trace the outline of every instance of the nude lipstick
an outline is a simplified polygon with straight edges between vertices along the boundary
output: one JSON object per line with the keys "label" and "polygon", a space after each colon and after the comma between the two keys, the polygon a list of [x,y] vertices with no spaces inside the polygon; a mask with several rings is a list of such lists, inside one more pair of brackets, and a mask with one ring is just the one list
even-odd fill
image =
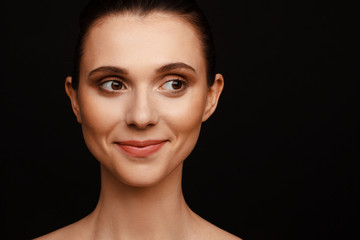
{"label": "nude lipstick", "polygon": [[131,156],[136,157],[146,157],[160,150],[166,142],[165,140],[149,140],[143,141],[129,140],[127,141],[122,141],[116,142],[116,144],[122,151]]}

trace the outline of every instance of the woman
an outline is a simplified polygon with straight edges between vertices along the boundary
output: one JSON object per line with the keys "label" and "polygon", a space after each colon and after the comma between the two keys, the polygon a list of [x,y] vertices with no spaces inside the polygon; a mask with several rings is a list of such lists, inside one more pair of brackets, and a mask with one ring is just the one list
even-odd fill
{"label": "woman", "polygon": [[197,141],[202,123],[208,119],[215,110],[224,82],[221,74],[214,74],[214,52],[211,35],[204,17],[194,2],[189,0],[116,0],[92,1],[83,12],[80,22],[80,36],[75,59],[75,68],[73,76],[66,78],[65,87],[78,122],[81,124],[85,141],[90,151],[100,161],[101,171],[101,192],[97,206],[93,212],[81,220],[38,239],[208,239],[240,239],[206,221],[190,210],[183,197],[181,183],[183,162],[193,149]]}

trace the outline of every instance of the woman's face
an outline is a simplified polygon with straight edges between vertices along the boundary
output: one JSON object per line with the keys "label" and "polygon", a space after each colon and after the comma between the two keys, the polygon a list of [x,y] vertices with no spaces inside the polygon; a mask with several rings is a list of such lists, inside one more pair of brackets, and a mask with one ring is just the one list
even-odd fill
{"label": "woman's face", "polygon": [[124,183],[133,186],[149,186],[158,182],[174,170],[182,165],[183,160],[190,154],[197,141],[201,125],[214,111],[223,85],[222,76],[218,74],[212,87],[207,87],[206,74],[206,64],[199,38],[194,28],[182,18],[162,13],[154,13],[143,17],[132,15],[121,15],[105,17],[91,28],[84,45],[84,54],[81,61],[79,87],[76,91],[72,89],[70,76],[66,81],[66,90],[71,99],[73,108],[78,120],[81,124],[85,141],[89,149],[105,168]]}

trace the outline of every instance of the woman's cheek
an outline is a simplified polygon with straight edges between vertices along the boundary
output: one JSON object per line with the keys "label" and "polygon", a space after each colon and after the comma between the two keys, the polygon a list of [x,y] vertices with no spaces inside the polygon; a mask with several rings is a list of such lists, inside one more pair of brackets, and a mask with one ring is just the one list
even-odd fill
{"label": "woman's cheek", "polygon": [[81,103],[82,115],[82,119],[85,124],[94,128],[100,128],[98,129],[110,127],[116,119],[120,114],[119,113],[121,110],[121,105],[116,103],[113,99],[105,98],[101,96],[87,96],[85,95],[82,99]]}
{"label": "woman's cheek", "polygon": [[162,115],[163,120],[166,122],[176,135],[184,133],[189,133],[189,132],[198,130],[200,128],[201,124],[202,115],[205,104],[204,97],[202,97],[202,94],[198,94],[198,96],[194,98],[192,95],[186,96],[181,97],[168,102],[162,109],[163,114]]}
{"label": "woman's cheek", "polygon": [[117,126],[121,119],[118,118],[121,116],[121,105],[117,104],[116,105],[116,101],[112,101],[108,99],[97,96],[84,95],[80,102],[83,134],[86,143],[91,152],[95,155],[98,155],[94,152],[101,151],[106,151],[107,145],[106,141],[109,135]]}

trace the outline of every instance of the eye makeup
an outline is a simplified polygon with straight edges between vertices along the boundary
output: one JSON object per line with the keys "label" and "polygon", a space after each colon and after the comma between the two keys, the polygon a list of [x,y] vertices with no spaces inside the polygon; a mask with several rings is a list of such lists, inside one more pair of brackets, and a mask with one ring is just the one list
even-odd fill
{"label": "eye makeup", "polygon": [[121,93],[127,90],[128,88],[126,81],[124,81],[121,77],[117,76],[107,76],[103,77],[99,76],[97,78],[91,79],[89,80],[94,83],[95,87],[104,92],[107,93],[115,94],[116,93]]}
{"label": "eye makeup", "polygon": [[[160,93],[166,96],[171,97],[177,97],[183,95],[189,87],[197,82],[197,76],[196,72],[192,68],[174,67],[175,68],[162,69],[162,72],[156,71],[155,75],[148,80],[150,84],[154,84],[155,89]],[[127,91],[130,90],[131,86],[135,87],[136,81],[140,81],[142,79],[133,79],[127,69],[111,67],[101,67],[93,70],[89,73],[88,81],[102,92],[112,94],[122,94]],[[113,68],[117,71],[114,72]]]}
{"label": "eye makeup", "polygon": [[174,77],[176,78],[171,78],[166,81],[160,85],[159,90],[162,93],[169,95],[169,94],[174,95],[179,95],[185,92],[189,86],[189,82],[184,79],[178,78]]}

